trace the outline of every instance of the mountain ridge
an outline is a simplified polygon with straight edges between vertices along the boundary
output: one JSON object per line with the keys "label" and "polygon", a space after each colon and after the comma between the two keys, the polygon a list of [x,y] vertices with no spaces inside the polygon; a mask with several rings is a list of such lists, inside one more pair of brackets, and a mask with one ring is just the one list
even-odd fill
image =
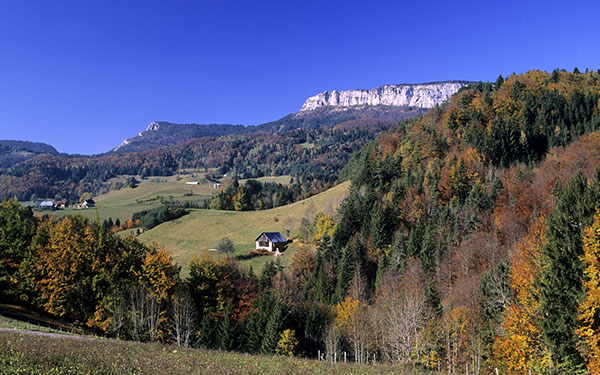
{"label": "mountain ridge", "polygon": [[467,85],[468,81],[451,80],[447,81],[412,84],[386,85],[366,90],[342,90],[327,91],[308,98],[298,112],[292,113],[277,120],[257,125],[205,124],[177,124],[164,121],[152,122],[136,136],[125,140],[110,153],[123,153],[146,150],[175,144],[197,138],[266,132],[274,133],[302,128],[313,129],[336,125],[344,122],[361,119],[375,119],[398,122],[407,118],[412,118],[423,114],[426,110],[442,103],[463,87]]}

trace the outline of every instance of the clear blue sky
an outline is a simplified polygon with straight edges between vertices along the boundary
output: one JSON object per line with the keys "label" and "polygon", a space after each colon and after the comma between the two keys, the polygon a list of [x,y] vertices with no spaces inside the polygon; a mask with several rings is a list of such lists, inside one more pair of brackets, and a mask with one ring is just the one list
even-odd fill
{"label": "clear blue sky", "polygon": [[549,1],[336,1],[201,1],[129,1],[55,1],[0,0],[0,139],[16,139],[47,142],[62,152],[87,154],[107,151],[145,128],[149,122],[160,120],[183,123],[210,123],[257,124],[277,119],[298,110],[306,98],[324,90],[374,87],[385,84],[459,79],[491,81],[500,74],[521,73],[533,68],[550,71],[557,67],[567,69],[600,69],[600,1],[553,2]]}

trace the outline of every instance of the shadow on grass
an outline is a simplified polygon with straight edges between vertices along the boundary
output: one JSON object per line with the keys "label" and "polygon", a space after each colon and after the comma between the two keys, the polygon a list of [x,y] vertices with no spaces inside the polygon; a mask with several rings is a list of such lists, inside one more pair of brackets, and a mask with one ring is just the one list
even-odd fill
{"label": "shadow on grass", "polygon": [[253,251],[248,254],[245,254],[237,255],[235,258],[240,261],[244,261],[255,258],[255,257],[259,257],[263,256],[272,255],[272,253],[268,252],[261,252]]}

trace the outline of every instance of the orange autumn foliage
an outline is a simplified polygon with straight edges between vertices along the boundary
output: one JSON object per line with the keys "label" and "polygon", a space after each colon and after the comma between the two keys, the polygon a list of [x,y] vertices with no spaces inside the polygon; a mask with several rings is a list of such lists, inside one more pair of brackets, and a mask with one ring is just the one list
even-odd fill
{"label": "orange autumn foliage", "polygon": [[541,249],[545,240],[546,220],[542,217],[534,222],[528,234],[519,242],[518,250],[512,258],[512,264],[510,280],[510,287],[514,294],[514,299],[507,309],[501,326],[504,333],[496,338],[494,345],[494,353],[495,359],[503,364],[507,374],[526,374],[530,370],[542,369],[550,365],[550,355],[542,340],[542,331],[539,325],[541,319],[538,300],[538,292],[535,283],[540,271],[540,259]]}

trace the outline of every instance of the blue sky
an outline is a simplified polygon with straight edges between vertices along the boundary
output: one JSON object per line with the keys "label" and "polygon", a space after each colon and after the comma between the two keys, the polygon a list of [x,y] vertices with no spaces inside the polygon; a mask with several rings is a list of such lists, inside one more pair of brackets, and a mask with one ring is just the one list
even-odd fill
{"label": "blue sky", "polygon": [[47,142],[62,152],[89,154],[107,151],[145,128],[149,122],[160,120],[183,123],[210,123],[257,124],[277,119],[298,110],[306,98],[324,90],[374,87],[394,83],[414,83],[455,79],[493,81],[500,74],[521,73],[533,68],[551,71],[555,68],[600,69],[600,2],[504,1],[493,2],[427,1],[189,1],[60,1],[0,1],[0,139],[16,139]]}

